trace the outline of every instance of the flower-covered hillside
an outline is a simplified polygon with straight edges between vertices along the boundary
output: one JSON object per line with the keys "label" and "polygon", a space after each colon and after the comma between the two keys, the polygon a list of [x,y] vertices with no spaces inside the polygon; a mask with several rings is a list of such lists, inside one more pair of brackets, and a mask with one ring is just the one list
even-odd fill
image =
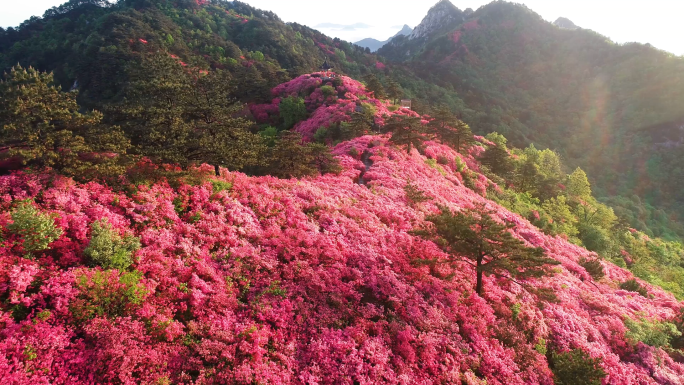
{"label": "flower-covered hillside", "polygon": [[365,110],[364,106],[369,109],[375,118],[375,124],[382,125],[387,117],[397,114],[399,115],[418,116],[415,112],[392,105],[389,101],[376,99],[372,92],[367,91],[364,85],[357,81],[348,77],[339,75],[328,77],[323,73],[304,74],[293,80],[275,87],[272,91],[274,98],[270,104],[257,104],[250,107],[252,113],[257,121],[261,123],[273,122],[280,115],[280,105],[284,98],[301,98],[306,106],[306,110],[309,115],[294,126],[294,131],[301,133],[305,139],[311,140],[319,129],[333,126],[342,122],[349,122],[353,113]]}
{"label": "flower-covered hillside", "polygon": [[[605,384],[679,384],[684,376],[681,355],[651,337],[664,335],[682,307],[672,295],[643,283],[644,296],[617,288],[632,277],[628,271],[603,262],[605,277],[595,282],[578,262],[591,253],[559,238],[548,237],[526,221],[491,202],[464,185],[471,178],[477,186],[488,182],[466,166],[474,161],[440,144],[427,142],[422,154],[393,147],[384,136],[364,136],[337,146],[335,152],[344,168],[341,174],[291,181],[226,172],[219,178],[207,177],[204,183],[140,185],[125,195],[95,183],[77,184],[68,179],[22,174],[0,177],[3,239],[0,259],[0,378],[11,384],[104,383],[292,384],[553,384],[549,362],[555,354],[578,348],[600,361]],[[473,268],[465,263],[437,264],[445,255],[435,244],[412,234],[440,204],[457,211],[480,203],[496,211],[496,218],[515,222],[514,234],[560,262],[553,277],[527,282],[534,287],[554,289],[558,301],[548,301],[507,280],[486,276],[484,296],[473,294]],[[407,185],[417,186],[427,199],[411,199]],[[651,331],[648,338],[636,336],[634,330]]]}

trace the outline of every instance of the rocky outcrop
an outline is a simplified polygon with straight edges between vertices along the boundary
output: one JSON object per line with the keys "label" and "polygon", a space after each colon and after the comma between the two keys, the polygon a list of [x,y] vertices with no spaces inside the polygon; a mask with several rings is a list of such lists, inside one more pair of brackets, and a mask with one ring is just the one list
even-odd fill
{"label": "rocky outcrop", "polygon": [[399,36],[406,36],[410,35],[413,30],[410,26],[404,25],[402,29],[399,32],[389,39],[385,41],[381,41],[371,38],[367,38],[354,43],[365,48],[369,48],[373,52],[377,51],[380,48],[391,41],[395,38]]}
{"label": "rocky outcrop", "polygon": [[570,20],[566,18],[562,17],[559,17],[553,24],[560,28],[564,29],[575,30],[579,28],[579,27]]}
{"label": "rocky outcrop", "polygon": [[442,0],[431,8],[426,16],[422,21],[412,32],[409,36],[409,39],[414,39],[425,38],[446,27],[460,23],[464,21],[465,16],[463,12],[452,4],[449,0]]}

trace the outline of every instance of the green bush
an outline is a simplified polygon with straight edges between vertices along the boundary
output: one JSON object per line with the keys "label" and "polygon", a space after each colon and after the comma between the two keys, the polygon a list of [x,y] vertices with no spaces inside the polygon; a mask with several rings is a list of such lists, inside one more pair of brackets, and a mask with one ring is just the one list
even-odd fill
{"label": "green bush", "polygon": [[140,248],[140,243],[138,238],[131,236],[122,237],[112,225],[105,219],[91,223],[91,239],[89,244],[84,251],[85,256],[89,258],[92,263],[105,269],[113,269],[126,270],[133,262],[133,253]]}
{"label": "green bush", "polygon": [[597,259],[589,259],[582,257],[579,261],[579,263],[596,282],[605,276],[605,274],[601,262]]}
{"label": "green bush", "polygon": [[644,297],[648,297],[648,291],[637,282],[636,279],[631,279],[620,284],[620,288],[627,291],[637,292],[638,293]]}
{"label": "green bush", "polygon": [[552,368],[554,375],[554,383],[557,385],[601,385],[601,381],[607,375],[601,366],[602,359],[598,358],[592,358],[587,353],[580,349],[575,349],[568,352],[558,353],[552,353]]}
{"label": "green bush", "polygon": [[304,103],[304,99],[297,97],[292,96],[282,99],[279,105],[280,112],[280,116],[283,120],[284,128],[287,129],[291,128],[297,123],[305,119],[307,115],[306,107]]}
{"label": "green bush", "polygon": [[635,344],[641,342],[649,346],[660,347],[670,346],[673,339],[682,336],[682,334],[677,328],[675,324],[667,322],[653,321],[644,320],[640,321],[636,321],[629,318],[625,318],[624,322],[628,330],[624,335]]}
{"label": "green bush", "polygon": [[94,271],[90,274],[86,271],[76,275],[76,285],[80,294],[70,303],[70,311],[76,323],[83,323],[96,317],[116,318],[128,314],[143,303],[148,293],[144,286],[140,283],[143,274],[137,271],[121,273],[116,270]]}
{"label": "green bush", "polygon": [[50,244],[61,236],[63,231],[54,225],[54,219],[49,215],[41,212],[33,205],[31,201],[23,201],[11,212],[12,223],[7,226],[8,231],[13,234],[18,235],[23,240],[22,245],[24,250],[29,253],[48,249]]}

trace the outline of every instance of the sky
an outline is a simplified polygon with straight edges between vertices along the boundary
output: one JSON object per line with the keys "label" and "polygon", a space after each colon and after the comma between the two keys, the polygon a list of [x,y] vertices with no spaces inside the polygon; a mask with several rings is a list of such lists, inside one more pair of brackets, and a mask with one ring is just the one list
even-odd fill
{"label": "sky", "polygon": [[[516,0],[539,14],[546,20],[552,22],[561,16],[568,18],[580,27],[594,30],[618,43],[632,42],[649,43],[658,48],[684,56],[684,24],[681,20],[684,9],[684,0]],[[312,27],[330,36],[353,42],[369,37],[383,41],[394,35],[405,23],[414,28],[438,0],[346,0],[335,2],[320,0],[242,0],[255,7],[273,11],[286,22],[295,22]],[[33,15],[40,16],[48,8],[61,4],[66,0],[0,0],[0,27],[16,26]],[[477,9],[491,0],[451,0],[454,5],[463,10],[467,8]]]}

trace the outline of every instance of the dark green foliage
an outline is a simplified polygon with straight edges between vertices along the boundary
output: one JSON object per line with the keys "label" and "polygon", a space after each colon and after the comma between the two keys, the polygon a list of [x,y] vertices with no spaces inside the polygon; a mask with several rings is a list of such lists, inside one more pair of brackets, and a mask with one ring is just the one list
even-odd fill
{"label": "dark green foliage", "polygon": [[420,190],[417,186],[410,182],[409,182],[404,186],[404,190],[406,194],[406,198],[410,203],[415,204],[431,200],[430,197],[426,195],[424,191]]}
{"label": "dark green foliage", "polygon": [[382,84],[374,74],[370,73],[363,78],[366,84],[366,90],[373,93],[376,99],[386,99],[387,95],[384,88]]}
{"label": "dark green foliage", "polygon": [[640,294],[640,295],[644,297],[648,297],[648,293],[647,289],[642,286],[635,280],[637,279],[630,279],[620,284],[620,288],[627,291],[636,292]]}
{"label": "dark green foliage", "polygon": [[607,374],[601,366],[602,358],[593,358],[581,349],[574,349],[574,350],[559,353],[555,352],[552,353],[551,365],[554,376],[554,384],[559,385],[601,385],[603,379]]}
{"label": "dark green foliage", "polygon": [[483,204],[471,209],[464,209],[458,212],[454,212],[443,206],[439,215],[428,216],[426,220],[432,223],[432,227],[417,233],[435,242],[454,259],[464,257],[471,261],[476,270],[477,281],[475,291],[481,295],[483,288],[483,275],[493,275],[514,280],[545,276],[552,274],[550,266],[560,264],[556,260],[546,257],[543,249],[527,247],[524,243],[513,236],[510,231],[515,225],[507,222],[501,223],[491,217],[497,212],[487,209]]}
{"label": "dark green foliage", "polygon": [[429,123],[429,127],[441,142],[451,146],[457,151],[470,147],[474,141],[473,134],[469,126],[455,116],[447,106],[443,105],[431,111],[431,117],[434,119]]}
{"label": "dark green foliage", "polygon": [[304,144],[299,133],[288,131],[284,131],[280,133],[273,147],[269,148],[267,155],[268,166],[261,170],[262,173],[272,175],[283,178],[302,177],[328,173],[335,173],[339,172],[340,168],[338,161],[332,155],[329,148],[325,145],[318,143],[312,143]]}
{"label": "dark green foliage", "polygon": [[489,145],[487,149],[478,160],[493,173],[505,179],[510,178],[511,174],[514,170],[514,165],[509,155],[507,145],[506,147],[507,140],[502,135],[495,133],[487,135],[487,139],[493,142],[493,145]]}
{"label": "dark green foliage", "polygon": [[128,99],[112,111],[132,139],[138,153],[165,162],[177,163],[183,166],[200,163],[206,163],[234,170],[261,164],[265,147],[261,136],[249,132],[250,122],[234,116],[244,108],[230,98],[230,74],[224,71],[210,71],[206,76],[199,73],[192,75],[173,59],[158,54],[145,60],[140,68],[133,71]]}
{"label": "dark green foliage", "polygon": [[78,176],[85,180],[87,176],[119,175],[123,170],[119,165],[119,161],[129,147],[129,142],[118,127],[105,127],[101,124],[102,116],[99,112],[80,113],[76,100],[76,93],[65,93],[53,84],[53,74],[40,73],[32,68],[26,69],[16,66],[5,76],[5,80],[0,83],[0,145],[5,149],[0,156],[7,160],[14,160],[20,164],[41,168],[51,168],[72,176]]}
{"label": "dark green foliage", "polygon": [[395,103],[404,96],[404,93],[400,86],[394,79],[390,79],[387,86],[387,96]]}
{"label": "dark green foliage", "polygon": [[598,259],[589,259],[582,257],[579,261],[579,263],[596,282],[605,276],[605,272],[601,263]]}
{"label": "dark green foliage", "polygon": [[283,120],[283,128],[288,129],[292,128],[297,123],[307,118],[307,113],[303,98],[292,96],[291,97],[283,98],[280,103],[279,108],[280,112],[280,116]]}
{"label": "dark green foliage", "polygon": [[407,151],[409,154],[414,147],[419,150],[422,149],[424,141],[428,139],[426,128],[421,122],[421,118],[401,115],[393,115],[387,120],[383,130],[392,133],[390,140],[391,143],[401,146],[407,146]]}

